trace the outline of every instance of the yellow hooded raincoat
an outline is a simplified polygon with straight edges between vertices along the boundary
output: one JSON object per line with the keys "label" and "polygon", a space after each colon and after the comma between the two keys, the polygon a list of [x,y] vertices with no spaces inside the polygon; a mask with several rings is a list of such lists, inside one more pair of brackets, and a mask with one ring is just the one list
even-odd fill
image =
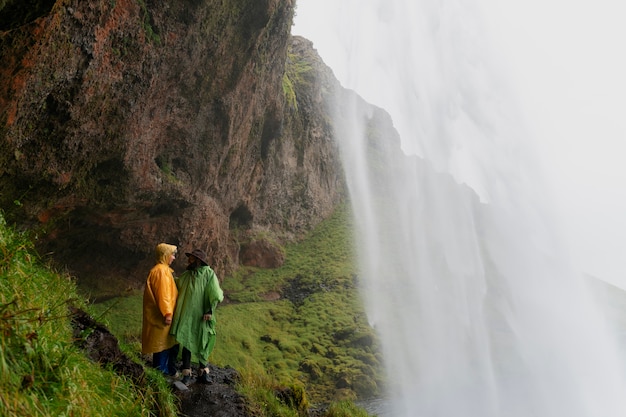
{"label": "yellow hooded raincoat", "polygon": [[157,263],[151,270],[148,276],[144,292],[143,303],[142,348],[142,354],[146,354],[164,351],[176,344],[174,337],[169,334],[171,325],[164,324],[164,317],[173,315],[176,303],[178,292],[173,276],[173,271],[170,267],[167,260],[171,254],[176,252],[176,246],[164,244],[159,244],[157,248]]}

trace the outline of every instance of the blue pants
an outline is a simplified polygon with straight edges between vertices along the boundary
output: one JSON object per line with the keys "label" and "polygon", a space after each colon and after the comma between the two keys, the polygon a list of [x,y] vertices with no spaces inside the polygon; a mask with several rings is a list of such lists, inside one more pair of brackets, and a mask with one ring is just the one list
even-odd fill
{"label": "blue pants", "polygon": [[176,362],[179,350],[179,345],[177,344],[171,348],[157,353],[153,353],[153,367],[159,370],[165,374],[172,376],[176,374]]}

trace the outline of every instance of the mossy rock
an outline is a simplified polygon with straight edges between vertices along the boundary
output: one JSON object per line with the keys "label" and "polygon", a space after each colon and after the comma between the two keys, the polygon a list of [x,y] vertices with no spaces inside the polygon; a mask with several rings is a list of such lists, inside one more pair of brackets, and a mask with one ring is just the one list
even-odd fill
{"label": "mossy rock", "polygon": [[327,349],[322,345],[318,343],[313,343],[311,347],[311,352],[324,356],[326,356],[327,352]]}
{"label": "mossy rock", "polygon": [[379,389],[377,383],[373,379],[366,375],[362,374],[355,378],[352,383],[352,390],[354,390],[360,398],[370,398],[375,396],[379,394]]}
{"label": "mossy rock", "polygon": [[277,398],[285,404],[292,408],[297,410],[301,413],[306,413],[310,406],[307,396],[305,388],[303,386],[295,384],[287,387],[282,387],[275,390],[275,394]]}
{"label": "mossy rock", "polygon": [[321,368],[317,362],[313,359],[307,358],[300,362],[299,366],[299,370],[306,373],[310,375],[313,380],[318,379],[323,376],[323,372]]}

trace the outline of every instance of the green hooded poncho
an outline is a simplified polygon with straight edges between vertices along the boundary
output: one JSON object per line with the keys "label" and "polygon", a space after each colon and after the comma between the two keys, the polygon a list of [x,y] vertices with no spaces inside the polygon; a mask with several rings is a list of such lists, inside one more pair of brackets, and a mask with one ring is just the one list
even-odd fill
{"label": "green hooded poncho", "polygon": [[[219,285],[217,277],[213,270],[207,266],[202,266],[194,270],[187,270],[179,277],[175,279],[178,290],[178,298],[170,332],[182,346],[186,348],[201,361],[206,362],[215,345],[216,337],[216,317],[215,313],[217,304],[223,300],[223,292]],[[203,321],[203,315],[209,312],[213,313],[211,319],[207,321]]]}

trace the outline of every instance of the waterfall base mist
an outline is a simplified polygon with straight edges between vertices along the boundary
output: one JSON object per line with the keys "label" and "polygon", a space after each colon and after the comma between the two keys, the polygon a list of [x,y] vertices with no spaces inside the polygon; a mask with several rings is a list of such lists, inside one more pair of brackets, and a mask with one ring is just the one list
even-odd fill
{"label": "waterfall base mist", "polygon": [[[623,368],[616,346],[580,275],[569,267],[540,204],[513,186],[506,200],[483,203],[469,187],[459,184],[448,174],[437,173],[427,161],[399,153],[398,143],[384,133],[373,134],[368,127],[355,123],[340,133],[353,141],[345,144],[343,152],[359,238],[365,296],[371,323],[381,335],[390,383],[389,394],[393,416],[546,416],[618,416],[625,410]],[[354,106],[354,121],[373,120],[372,113],[360,113],[358,104]]]}
{"label": "waterfall base mist", "polygon": [[337,35],[337,44],[344,52],[345,86],[372,100],[392,114],[384,129],[373,129],[385,116],[353,95],[353,105],[336,108],[336,124],[357,227],[364,295],[370,321],[381,335],[389,382],[390,416],[541,417],[618,417],[626,412],[623,353],[618,351],[615,339],[591,296],[581,273],[573,268],[558,227],[541,168],[533,154],[533,142],[520,119],[518,110],[486,45],[479,18],[471,2],[447,1],[370,0],[356,4],[345,1],[339,9],[354,19],[325,32]]}

